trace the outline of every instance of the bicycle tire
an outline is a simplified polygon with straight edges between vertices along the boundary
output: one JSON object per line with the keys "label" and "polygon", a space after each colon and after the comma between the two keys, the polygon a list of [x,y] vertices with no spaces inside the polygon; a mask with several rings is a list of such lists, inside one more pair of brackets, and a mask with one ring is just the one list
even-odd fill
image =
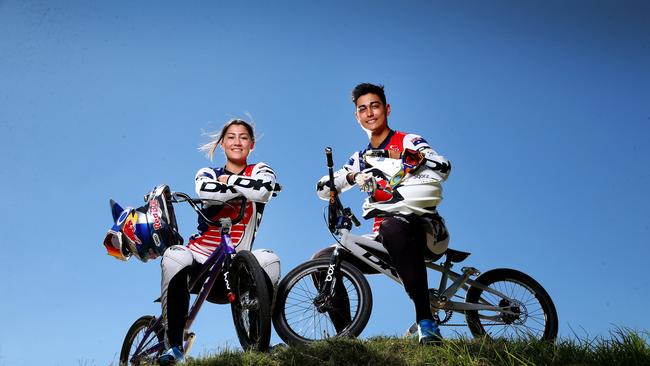
{"label": "bicycle tire", "polygon": [[[330,258],[321,258],[308,261],[298,266],[288,273],[280,283],[278,287],[273,317],[273,324],[278,335],[288,344],[297,345],[334,337],[356,337],[363,331],[370,317],[372,309],[372,295],[370,287],[363,274],[356,268],[345,262],[341,262],[340,269],[340,277],[337,281],[346,291],[350,322],[341,330],[337,330],[332,318],[334,314],[329,311],[318,310],[314,302],[330,264]],[[339,294],[331,303],[341,299]]]}
{"label": "bicycle tire", "polygon": [[253,254],[249,251],[240,251],[234,258],[230,270],[230,283],[231,289],[235,296],[235,300],[231,304],[233,320],[239,341],[244,350],[253,350],[261,352],[268,350],[271,336],[271,299],[267,284],[266,276],[264,271]]}
{"label": "bicycle tire", "polygon": [[[519,314],[514,315],[485,310],[476,310],[466,311],[467,324],[473,336],[478,337],[503,338],[513,340],[528,340],[532,339],[553,341],[557,336],[558,330],[558,318],[556,309],[551,298],[546,291],[536,280],[522,272],[512,269],[502,268],[488,271],[479,276],[475,281],[502,293],[514,300],[515,304],[503,298],[487,292],[480,288],[473,286],[468,290],[465,302],[470,303],[487,303],[497,306],[509,306],[512,311]],[[492,317],[491,321],[488,317]]]}
{"label": "bicycle tire", "polygon": [[[144,357],[134,363],[129,362],[133,356],[134,349],[143,339],[138,337],[143,337],[146,330],[157,319],[153,316],[145,315],[136,320],[131,326],[127,332],[121,349],[119,362],[120,366],[147,364],[155,364],[158,356],[162,353],[163,349],[149,357]],[[148,337],[144,342],[145,345],[151,346],[153,345],[152,341],[159,342],[163,340],[163,336],[162,329],[158,329],[154,332],[151,332]]]}

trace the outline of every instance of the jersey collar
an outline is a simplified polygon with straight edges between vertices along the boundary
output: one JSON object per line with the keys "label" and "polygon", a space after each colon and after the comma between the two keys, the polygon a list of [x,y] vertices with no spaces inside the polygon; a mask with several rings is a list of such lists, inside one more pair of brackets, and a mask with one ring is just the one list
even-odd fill
{"label": "jersey collar", "polygon": [[223,169],[224,174],[233,175],[244,175],[245,171],[246,171],[247,167],[246,167],[243,169],[238,173],[236,173],[232,172],[225,168],[225,166],[221,169]]}
{"label": "jersey collar", "polygon": [[390,129],[389,133],[379,146],[376,148],[372,147],[370,142],[369,142],[365,151],[369,150],[378,149],[385,149],[392,137],[394,136],[395,132],[394,130]]}

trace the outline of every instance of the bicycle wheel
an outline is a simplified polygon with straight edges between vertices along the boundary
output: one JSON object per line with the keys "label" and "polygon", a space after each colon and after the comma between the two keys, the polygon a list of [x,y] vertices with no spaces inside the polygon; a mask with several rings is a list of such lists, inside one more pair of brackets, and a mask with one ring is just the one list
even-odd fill
{"label": "bicycle wheel", "polygon": [[466,303],[485,304],[506,308],[508,312],[489,310],[478,310],[466,311],[466,317],[469,329],[475,337],[485,336],[515,340],[526,340],[530,339],[547,340],[554,340],[558,332],[558,319],[556,310],[551,298],[541,285],[531,277],[519,271],[504,268],[491,270],[479,276],[476,281],[491,289],[504,294],[507,298],[488,292],[474,285],[467,291]]}
{"label": "bicycle wheel", "polygon": [[[124,340],[121,350],[119,362],[120,366],[131,365],[136,365],[155,364],[158,357],[165,349],[162,345],[153,350],[149,353],[142,352],[163,341],[163,331],[160,325],[153,331],[147,334],[147,330],[157,319],[153,316],[146,315],[141,317],[135,321],[129,329]],[[138,356],[134,357],[136,352],[140,352]]]}
{"label": "bicycle wheel", "polygon": [[281,281],[277,291],[273,322],[278,335],[288,344],[301,344],[333,337],[358,336],[366,326],[372,311],[372,295],[368,282],[359,270],[345,262],[341,263],[340,270],[334,296],[330,298],[317,298],[326,278],[330,264],[328,257],[305,262],[294,269]]}
{"label": "bicycle wheel", "polygon": [[244,350],[266,351],[269,346],[271,331],[271,300],[264,271],[253,254],[248,251],[240,251],[235,257],[230,268],[230,285],[235,297],[235,301],[231,303],[232,316],[240,343]]}

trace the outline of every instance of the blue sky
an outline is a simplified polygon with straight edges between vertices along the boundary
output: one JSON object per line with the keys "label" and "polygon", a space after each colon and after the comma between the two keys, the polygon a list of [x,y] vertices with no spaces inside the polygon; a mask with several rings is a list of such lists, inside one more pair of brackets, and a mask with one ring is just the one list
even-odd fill
{"label": "blue sky", "polygon": [[[367,140],[354,119],[349,93],[358,82],[383,83],[392,106],[391,127],[422,135],[454,164],[440,209],[452,234],[452,248],[473,252],[467,263],[482,270],[510,266],[532,275],[549,291],[559,311],[561,337],[603,337],[616,326],[650,330],[646,312],[650,289],[647,271],[650,254],[648,217],[650,176],[650,5],[640,1],[339,1],[310,3],[299,1],[191,2],[61,2],[0,0],[0,191],[2,195],[0,253],[0,365],[115,365],[123,335],[139,315],[158,314],[159,262],[119,262],[107,256],[100,242],[111,223],[109,197],[125,205],[140,206],[142,195],[158,183],[193,194],[193,176],[200,167],[223,165],[221,155],[210,164],[198,151],[203,132],[217,129],[226,120],[249,112],[255,118],[259,139],[250,161],[265,161],[275,169],[285,190],[268,205],[255,246],[273,249],[281,256],[284,274],[332,240],[322,221],[322,202],[314,195],[315,182],[326,173],[323,147],[331,145],[338,166]],[[375,305],[363,337],[402,334],[413,319],[413,308],[402,289],[387,279],[370,276]],[[194,327],[198,337],[193,356],[238,346],[228,306],[205,306]],[[194,233],[195,216],[189,207],[176,210],[183,235]],[[350,191],[342,199],[359,214],[362,194]],[[443,335],[450,337],[464,328],[444,328]]]}

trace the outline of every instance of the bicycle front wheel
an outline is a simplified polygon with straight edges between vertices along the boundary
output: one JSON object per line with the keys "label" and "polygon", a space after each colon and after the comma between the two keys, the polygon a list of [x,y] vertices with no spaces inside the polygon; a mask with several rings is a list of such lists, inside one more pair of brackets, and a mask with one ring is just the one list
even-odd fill
{"label": "bicycle front wheel", "polygon": [[475,337],[486,336],[514,340],[527,340],[531,339],[544,340],[554,340],[558,332],[558,319],[556,310],[551,298],[541,285],[531,277],[519,271],[504,268],[487,271],[475,280],[483,285],[506,296],[504,297],[491,293],[477,286],[473,286],[467,291],[466,302],[494,306],[500,310],[478,310],[466,311],[466,317],[469,329]]}
{"label": "bicycle front wheel", "polygon": [[129,329],[122,345],[119,362],[120,366],[133,365],[142,365],[155,364],[159,355],[164,351],[164,346],[155,347],[158,343],[162,342],[164,336],[162,326],[159,326],[149,332],[146,331],[156,322],[156,317],[147,315],[141,317],[135,321]]}
{"label": "bicycle front wheel", "polygon": [[241,345],[244,350],[266,351],[269,346],[271,331],[271,293],[267,286],[266,275],[253,254],[248,251],[239,251],[235,257],[230,268],[230,283],[231,289],[235,296],[235,300],[231,304],[232,315],[236,331]]}
{"label": "bicycle front wheel", "polygon": [[[345,262],[341,262],[338,276],[331,272],[329,258],[322,258],[305,262],[294,269],[282,280],[278,288],[273,318],[273,323],[278,334],[286,343],[294,345],[301,344],[333,337],[358,336],[366,326],[372,311],[372,295],[368,282],[359,270]],[[336,276],[336,283],[334,295],[325,297],[320,293],[326,278],[331,275]]]}

